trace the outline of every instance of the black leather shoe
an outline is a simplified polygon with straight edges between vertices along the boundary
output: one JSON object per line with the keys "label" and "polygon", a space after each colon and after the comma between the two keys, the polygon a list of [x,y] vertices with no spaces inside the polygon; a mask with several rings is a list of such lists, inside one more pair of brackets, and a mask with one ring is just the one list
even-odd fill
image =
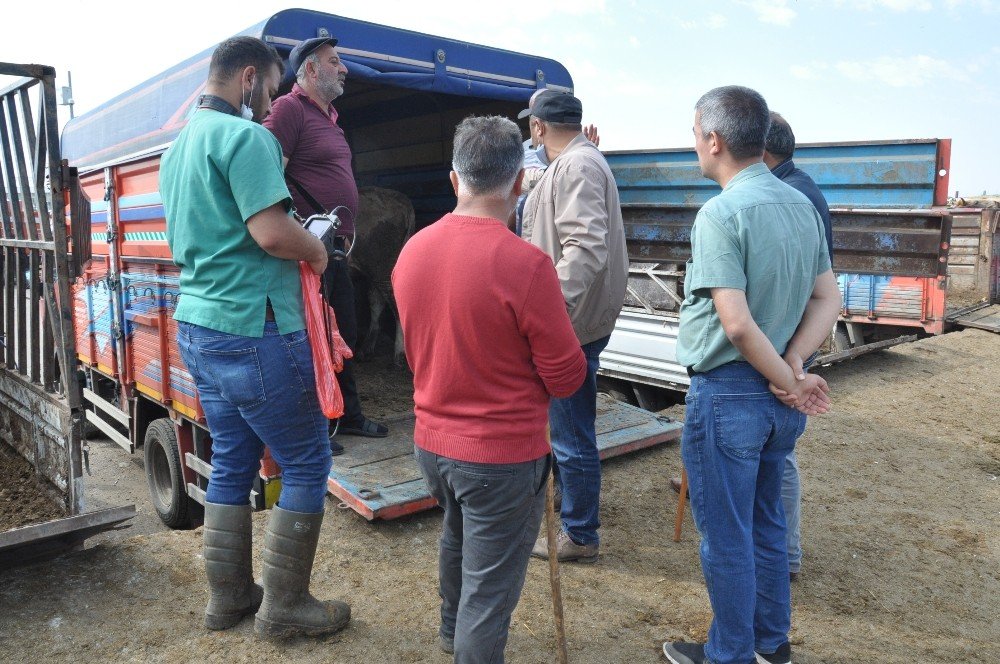
{"label": "black leather shoe", "polygon": [[339,432],[344,435],[348,435],[375,438],[382,438],[388,436],[388,429],[385,425],[371,421],[362,416],[360,420],[356,422],[349,422],[341,420],[339,426]]}

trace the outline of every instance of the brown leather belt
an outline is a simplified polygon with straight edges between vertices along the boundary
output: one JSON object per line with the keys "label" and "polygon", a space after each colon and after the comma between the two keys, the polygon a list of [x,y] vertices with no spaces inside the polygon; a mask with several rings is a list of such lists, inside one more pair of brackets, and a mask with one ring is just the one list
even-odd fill
{"label": "brown leather belt", "polygon": [[269,302],[266,306],[265,317],[265,322],[275,322],[275,317],[274,312],[272,307]]}

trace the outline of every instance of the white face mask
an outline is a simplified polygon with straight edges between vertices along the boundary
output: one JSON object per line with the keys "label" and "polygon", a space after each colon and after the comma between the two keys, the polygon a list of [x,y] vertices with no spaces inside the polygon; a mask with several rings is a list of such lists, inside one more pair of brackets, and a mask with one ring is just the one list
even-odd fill
{"label": "white face mask", "polygon": [[544,144],[539,144],[535,149],[535,153],[538,159],[544,164],[550,164],[548,159]]}
{"label": "white face mask", "polygon": [[[242,118],[249,121],[254,121],[254,113],[251,107],[245,103],[241,103],[241,107],[240,112]],[[251,86],[249,102],[247,103],[252,104],[253,87],[255,83],[255,79],[251,79]]]}

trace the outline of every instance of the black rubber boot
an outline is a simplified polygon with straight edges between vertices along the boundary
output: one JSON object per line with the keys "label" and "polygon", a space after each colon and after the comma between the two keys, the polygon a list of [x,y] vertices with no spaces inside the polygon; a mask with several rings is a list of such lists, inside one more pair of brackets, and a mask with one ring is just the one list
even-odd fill
{"label": "black rubber boot", "polygon": [[262,603],[263,589],[253,582],[251,551],[251,506],[234,506],[206,503],[203,540],[206,571],[210,589],[210,598],[205,613],[205,627],[211,630],[222,630],[232,628],[245,616],[255,613]]}
{"label": "black rubber boot", "polygon": [[342,601],[318,601],[309,592],[309,584],[323,513],[307,514],[288,511],[276,506],[272,510],[265,537],[263,557],[263,574],[264,600],[256,616],[255,631],[258,636],[273,639],[287,638],[298,635],[315,636],[331,634],[344,628],[350,622],[350,606]]}

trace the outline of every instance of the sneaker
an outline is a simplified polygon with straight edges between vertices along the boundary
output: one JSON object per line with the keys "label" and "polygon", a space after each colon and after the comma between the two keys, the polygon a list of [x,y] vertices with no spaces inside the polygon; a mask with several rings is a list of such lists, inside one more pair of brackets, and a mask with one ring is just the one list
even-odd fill
{"label": "sneaker", "polygon": [[663,644],[663,652],[667,659],[673,664],[704,664],[709,661],[704,653],[704,644],[700,644],[685,642],[667,642]]}
{"label": "sneaker", "polygon": [[338,456],[344,454],[345,448],[337,442],[336,438],[332,434],[329,439],[330,447],[331,452],[332,456]]}
{"label": "sneaker", "polygon": [[798,571],[790,571],[789,575],[789,579],[791,583],[794,583],[798,581],[800,572]]}
{"label": "sneaker", "polygon": [[757,664],[791,664],[791,652],[790,643],[786,641],[773,654],[766,654],[755,652],[755,655]]}
{"label": "sneaker", "polygon": [[[595,563],[598,559],[599,544],[580,545],[573,541],[565,530],[560,530],[556,538],[557,559],[561,562]],[[548,542],[546,536],[542,536],[536,542],[531,552],[531,556],[548,560]]]}
{"label": "sneaker", "polygon": [[449,654],[454,654],[454,638],[449,638],[443,635],[439,635],[439,646],[442,652]]}

